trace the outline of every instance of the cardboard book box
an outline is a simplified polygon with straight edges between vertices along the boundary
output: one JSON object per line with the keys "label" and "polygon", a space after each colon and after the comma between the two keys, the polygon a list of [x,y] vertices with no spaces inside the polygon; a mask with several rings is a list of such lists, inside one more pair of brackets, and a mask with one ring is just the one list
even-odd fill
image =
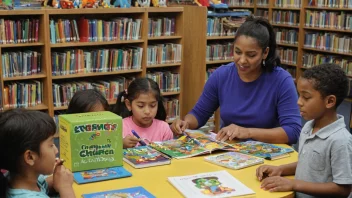
{"label": "cardboard book box", "polygon": [[73,114],[59,115],[60,151],[60,158],[65,160],[65,167],[66,167],[73,172],[118,166],[123,166],[123,154],[122,150],[123,146],[122,135],[122,118],[111,112],[106,111],[102,112],[96,112]]}

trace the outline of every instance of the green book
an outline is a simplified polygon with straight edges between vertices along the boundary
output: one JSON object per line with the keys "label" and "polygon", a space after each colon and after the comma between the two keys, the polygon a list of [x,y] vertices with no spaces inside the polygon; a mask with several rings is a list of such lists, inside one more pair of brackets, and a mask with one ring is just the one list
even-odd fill
{"label": "green book", "polygon": [[122,166],[123,153],[122,150],[123,145],[122,138],[122,118],[114,113],[105,111],[103,112],[95,112],[76,114],[59,115],[60,151],[60,158],[65,160],[65,166],[73,172],[96,169],[118,166]]}

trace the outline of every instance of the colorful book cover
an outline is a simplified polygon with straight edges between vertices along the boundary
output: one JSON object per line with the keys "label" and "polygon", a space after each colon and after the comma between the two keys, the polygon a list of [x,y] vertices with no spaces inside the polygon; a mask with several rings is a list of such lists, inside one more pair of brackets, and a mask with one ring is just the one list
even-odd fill
{"label": "colorful book cover", "polygon": [[244,195],[255,194],[255,192],[246,186],[231,175],[227,171],[223,170],[223,171],[204,173],[193,175],[184,176],[176,177],[169,177],[168,179],[171,184],[177,189],[187,198],[195,198],[193,197],[202,198],[216,197],[218,198],[238,196]]}
{"label": "colorful book cover", "polygon": [[229,168],[234,169],[240,169],[251,166],[264,163],[264,159],[248,155],[235,152],[227,152],[227,153],[216,155],[205,157],[205,161],[218,165]]}
{"label": "colorful book cover", "polygon": [[286,148],[278,146],[271,144],[255,141],[245,141],[247,142],[243,142],[232,144],[233,148],[233,151],[242,153],[252,155],[263,158],[268,160],[272,160],[288,157],[291,155],[289,153],[294,151],[294,149],[292,148]]}
{"label": "colorful book cover", "polygon": [[170,158],[169,158],[156,150],[147,146],[141,146],[132,148],[125,149],[123,150],[124,154],[124,158],[123,160],[135,168],[144,168],[154,166],[170,164],[171,162]]}
{"label": "colorful book cover", "polygon": [[210,153],[215,150],[220,150],[218,149],[227,150],[231,148],[223,143],[213,140],[207,135],[200,131],[187,131],[185,135],[177,139],[170,140],[162,142],[154,142],[149,145],[153,148],[173,158],[179,159],[191,157],[203,154]]}
{"label": "colorful book cover", "polygon": [[92,170],[77,172],[73,173],[74,179],[77,182],[75,183],[81,184],[107,180],[120,178],[129,177],[133,175],[122,167],[110,167],[112,168],[107,168]]}
{"label": "colorful book cover", "polygon": [[120,198],[118,197],[125,198],[155,198],[155,196],[153,195],[141,186],[137,186],[139,187],[134,187],[117,190],[108,191],[98,192],[99,193],[83,194],[82,197],[85,198]]}
{"label": "colorful book cover", "polygon": [[170,140],[162,142],[153,142],[149,144],[149,146],[173,158],[179,159],[186,158],[206,153],[210,152],[209,151],[202,147],[200,145],[193,141],[188,138],[185,138],[185,136],[180,137],[182,138]]}

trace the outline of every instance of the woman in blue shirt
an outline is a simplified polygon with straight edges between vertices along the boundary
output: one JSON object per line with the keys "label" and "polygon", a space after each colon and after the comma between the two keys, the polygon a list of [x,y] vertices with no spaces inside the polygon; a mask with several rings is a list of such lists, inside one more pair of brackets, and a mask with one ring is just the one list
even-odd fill
{"label": "woman in blue shirt", "polygon": [[297,103],[297,92],[291,75],[279,66],[280,61],[276,54],[276,37],[272,27],[266,19],[260,18],[248,17],[237,31],[234,41],[234,62],[220,67],[210,76],[198,101],[190,113],[185,116],[184,120],[177,120],[172,124],[171,128],[175,134],[181,134],[186,128],[195,129],[204,125],[217,108],[220,107],[220,115],[223,122],[223,128],[217,133],[217,140],[238,139],[253,139],[259,141],[271,143],[287,143],[292,144],[297,142],[301,129],[301,120]]}

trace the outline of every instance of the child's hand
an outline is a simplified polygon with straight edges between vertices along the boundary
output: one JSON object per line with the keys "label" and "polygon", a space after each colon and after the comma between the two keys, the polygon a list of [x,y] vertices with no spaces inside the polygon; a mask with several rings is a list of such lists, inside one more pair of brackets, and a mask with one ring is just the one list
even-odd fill
{"label": "child's hand", "polygon": [[269,190],[271,192],[280,192],[293,191],[295,183],[295,180],[293,180],[278,176],[272,176],[274,177],[269,177],[264,179],[261,185],[261,188],[265,190]]}
{"label": "child's hand", "polygon": [[267,177],[277,176],[281,176],[282,172],[282,170],[280,166],[263,165],[256,169],[256,176],[259,181],[261,181]]}
{"label": "child's hand", "polygon": [[171,128],[171,129],[175,135],[181,135],[189,126],[188,122],[184,121],[185,120],[176,119],[172,124],[170,128]]}
{"label": "child's hand", "polygon": [[56,192],[59,192],[60,195],[69,189],[72,189],[73,180],[73,176],[70,170],[66,169],[62,164],[61,166],[59,162],[57,162],[55,168],[54,167],[53,180],[53,186]]}
{"label": "child's hand", "polygon": [[139,141],[139,139],[134,136],[128,135],[123,139],[123,147],[126,148],[131,148],[136,146]]}

